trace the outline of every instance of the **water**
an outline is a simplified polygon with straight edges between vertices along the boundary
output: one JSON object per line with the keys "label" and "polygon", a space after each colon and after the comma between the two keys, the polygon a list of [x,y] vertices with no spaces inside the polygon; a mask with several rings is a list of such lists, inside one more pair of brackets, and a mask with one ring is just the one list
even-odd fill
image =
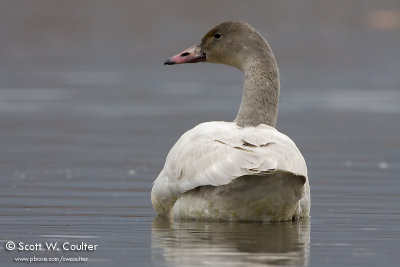
{"label": "water", "polygon": [[[184,131],[203,121],[233,119],[240,102],[240,76],[237,70],[215,65],[201,64],[163,68],[162,63],[165,58],[196,41],[208,27],[221,19],[219,12],[210,12],[207,23],[202,22],[203,18],[191,17],[202,9],[197,3],[178,20],[184,9],[179,2],[155,10],[156,4],[114,4],[54,4],[41,0],[35,7],[26,2],[21,10],[17,4],[9,4],[2,17],[8,22],[0,26],[4,36],[1,43],[4,53],[0,66],[0,242],[14,241],[29,244],[50,242],[99,245],[95,251],[42,251],[22,252],[1,250],[0,255],[1,266],[16,266],[15,258],[54,257],[89,258],[82,266],[331,266],[396,266],[400,236],[400,183],[398,176],[400,169],[400,116],[397,47],[391,44],[399,30],[375,30],[354,22],[358,18],[366,18],[381,8],[371,4],[358,11],[358,6],[346,4],[345,23],[333,19],[327,20],[310,30],[308,17],[315,11],[300,10],[292,26],[272,12],[267,19],[260,10],[251,16],[253,9],[247,10],[244,4],[229,8],[228,15],[242,17],[266,29],[281,66],[282,88],[278,129],[293,138],[307,160],[311,187],[312,207],[310,220],[282,223],[223,223],[173,222],[155,218],[150,201],[151,184],[161,169],[169,149]],[[375,48],[378,36],[382,41],[380,50],[368,57],[381,71],[364,62],[366,50]],[[295,12],[277,4],[275,8],[280,15]],[[349,42],[332,45],[328,40],[334,41],[356,35]],[[325,39],[316,45],[312,34],[324,34]],[[332,55],[331,50],[348,52],[346,56]],[[177,35],[182,25],[182,20],[191,22]],[[297,35],[294,29],[301,30],[307,38]],[[395,11],[396,2],[387,1]],[[257,3],[259,9],[268,7],[263,3]],[[339,10],[345,10],[338,4],[331,4]],[[149,25],[146,31],[136,25]],[[298,41],[287,42],[288,35]],[[313,50],[318,56],[309,59]]]}

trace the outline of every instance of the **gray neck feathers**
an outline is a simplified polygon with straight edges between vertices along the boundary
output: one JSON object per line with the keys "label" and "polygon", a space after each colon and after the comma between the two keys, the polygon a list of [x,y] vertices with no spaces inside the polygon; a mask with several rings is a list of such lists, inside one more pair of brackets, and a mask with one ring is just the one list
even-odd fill
{"label": "gray neck feathers", "polygon": [[279,99],[279,92],[280,88],[279,79],[279,73],[274,56],[267,43],[264,43],[268,46],[258,50],[255,56],[249,57],[241,67],[245,75],[242,102],[235,121],[240,127],[252,126],[256,126],[260,124],[266,124],[273,127],[276,125]]}

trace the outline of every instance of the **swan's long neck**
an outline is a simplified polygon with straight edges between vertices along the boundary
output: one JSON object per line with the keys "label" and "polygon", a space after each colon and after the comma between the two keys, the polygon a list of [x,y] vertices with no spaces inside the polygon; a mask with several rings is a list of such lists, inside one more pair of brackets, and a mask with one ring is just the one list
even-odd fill
{"label": "swan's long neck", "polygon": [[254,57],[248,60],[242,67],[245,75],[242,102],[235,121],[238,125],[243,127],[248,126],[256,126],[260,124],[266,124],[273,127],[276,125],[279,99],[280,82],[279,81],[279,73],[276,62],[271,50],[267,43],[267,47],[261,51]]}

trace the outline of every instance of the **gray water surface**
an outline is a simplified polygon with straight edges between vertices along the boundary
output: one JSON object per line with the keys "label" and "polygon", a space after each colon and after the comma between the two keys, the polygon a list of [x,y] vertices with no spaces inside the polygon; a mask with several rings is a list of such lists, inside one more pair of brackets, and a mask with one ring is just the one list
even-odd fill
{"label": "gray water surface", "polygon": [[[65,94],[56,93],[45,99],[35,99],[26,91],[39,93],[44,89],[1,89],[1,99],[10,99],[23,108],[10,108],[2,114],[1,185],[0,189],[2,241],[35,242],[88,242],[99,246],[97,251],[80,253],[2,252],[1,262],[14,267],[13,259],[18,256],[81,255],[89,258],[88,266],[131,265],[136,266],[163,265],[182,266],[199,265],[222,266],[226,265],[243,266],[271,265],[294,266],[302,265],[321,266],[353,265],[372,266],[396,260],[400,235],[399,191],[399,143],[400,121],[397,113],[378,113],[371,111],[355,111],[341,107],[304,109],[295,100],[282,103],[279,128],[293,137],[306,157],[312,189],[312,218],[308,221],[281,223],[228,223],[172,222],[155,218],[150,201],[151,184],[159,172],[169,148],[184,129],[200,120],[199,115],[181,113],[182,106],[169,106],[175,101],[191,102],[193,106],[200,105],[203,99],[165,94],[164,102],[152,108],[154,114],[120,111],[129,104],[140,106],[141,96],[126,90],[126,98],[111,100],[101,113],[97,111],[97,104],[109,91],[105,89],[66,90]],[[321,102],[322,95],[307,100]],[[224,114],[223,107],[216,107],[228,118],[231,114]],[[377,101],[374,97],[363,101]],[[397,101],[389,97],[385,102]],[[313,92],[302,92],[313,97]],[[290,110],[298,105],[296,113]]]}
{"label": "gray water surface", "polygon": [[[15,258],[84,257],[89,261],[73,266],[398,266],[400,239],[400,92],[398,43],[400,37],[395,18],[400,18],[398,0],[375,3],[366,1],[340,1],[281,4],[254,0],[251,5],[238,1],[206,1],[188,6],[186,2],[176,1],[166,4],[154,1],[144,3],[95,1],[27,1],[22,5],[9,1],[0,9],[2,19],[7,23],[1,23],[0,100],[0,242],[4,248],[0,253],[0,266],[19,266]],[[310,220],[283,223],[177,222],[156,218],[150,202],[150,190],[170,148],[185,131],[204,121],[233,119],[240,104],[242,78],[238,70],[211,64],[163,67],[161,62],[195,42],[216,22],[234,18],[249,21],[270,39],[281,69],[282,87],[277,128],[295,141],[307,161],[311,188],[312,207]],[[29,244],[50,242],[97,245],[96,251],[6,251],[6,241]],[[50,266],[52,263],[37,263],[36,266]],[[382,16],[390,18],[382,23]]]}

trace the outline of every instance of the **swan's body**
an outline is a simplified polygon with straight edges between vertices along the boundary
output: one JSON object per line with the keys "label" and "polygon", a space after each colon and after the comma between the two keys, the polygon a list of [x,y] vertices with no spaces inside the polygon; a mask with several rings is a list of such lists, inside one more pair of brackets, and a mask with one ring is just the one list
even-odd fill
{"label": "swan's body", "polygon": [[[203,123],[185,133],[177,142],[169,153],[163,169],[154,183],[151,196],[153,206],[158,215],[179,219],[222,220],[255,221],[289,220],[309,216],[310,204],[310,195],[306,164],[303,157],[292,140],[274,128],[276,122],[279,92],[279,74],[273,54],[265,40],[250,25],[239,22],[227,22],[214,27],[202,40],[201,45],[194,46],[171,58],[167,64],[207,61],[232,65],[244,71],[246,77],[242,102],[239,112],[234,122],[211,122]],[[221,32],[225,39],[225,43],[221,42]]]}

